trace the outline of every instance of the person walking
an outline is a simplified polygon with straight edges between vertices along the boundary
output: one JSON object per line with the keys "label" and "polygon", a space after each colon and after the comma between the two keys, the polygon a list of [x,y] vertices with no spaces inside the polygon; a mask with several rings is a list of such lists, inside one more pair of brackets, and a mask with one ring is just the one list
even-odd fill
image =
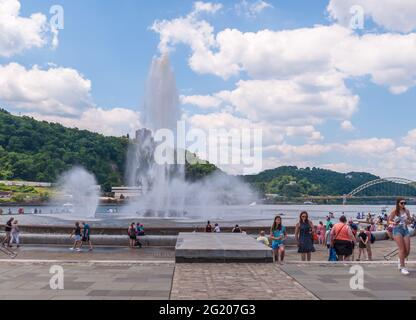
{"label": "person walking", "polygon": [[10,247],[10,243],[12,227],[12,224],[14,220],[14,218],[10,218],[6,223],[5,228],[5,234],[6,234],[5,238],[2,243],[4,245],[2,246],[6,246]]}
{"label": "person walking", "polygon": [[128,230],[129,240],[129,246],[132,248],[134,248],[136,244],[137,238],[137,230],[134,222],[129,226]]}
{"label": "person walking", "polygon": [[325,234],[325,242],[327,249],[330,249],[331,247],[331,233],[333,226],[334,225],[330,224],[328,229]]}
{"label": "person walking", "polygon": [[391,213],[389,217],[389,224],[393,226],[392,232],[399,251],[399,262],[398,267],[400,271],[403,275],[409,275],[409,271],[407,269],[405,264],[406,260],[410,254],[410,234],[408,226],[411,222],[411,216],[410,212],[406,207],[406,202],[404,198],[398,198],[396,202],[396,207]]}
{"label": "person walking", "polygon": [[308,213],[305,211],[300,214],[300,221],[297,223],[295,231],[295,238],[297,242],[298,246],[298,253],[300,253],[302,261],[311,261],[311,257],[313,252],[315,252],[314,243],[314,227],[313,223],[309,219]]}
{"label": "person walking", "polygon": [[12,225],[11,234],[11,238],[9,244],[10,249],[15,242],[18,249],[20,246],[20,232],[18,224],[18,220],[14,220]]}
{"label": "person walking", "polygon": [[271,228],[270,237],[272,241],[272,247],[274,255],[275,261],[280,264],[283,264],[285,256],[285,241],[287,237],[286,229],[283,225],[281,216],[276,216],[273,224]]}
{"label": "person walking", "polygon": [[82,251],[81,250],[82,242],[81,229],[80,224],[81,223],[77,222],[75,223],[75,227],[70,235],[70,239],[72,239],[73,236],[75,238],[73,247],[70,248],[71,251],[75,250],[78,252]]}
{"label": "person walking", "polygon": [[331,226],[332,229],[333,224],[330,217],[328,216],[327,215],[326,224],[326,231],[330,230],[329,226]]}
{"label": "person walking", "polygon": [[320,221],[317,227],[318,242],[320,246],[321,245],[325,246],[325,236],[326,228],[323,223],[324,222]]}
{"label": "person walking", "polygon": [[90,239],[91,233],[91,229],[88,223],[84,222],[82,222],[83,227],[82,234],[82,238],[81,249],[82,247],[84,242],[89,244],[89,251],[93,251],[93,248],[91,238]]}
{"label": "person walking", "polygon": [[338,257],[339,261],[348,261],[353,253],[353,247],[356,240],[350,227],[347,223],[347,219],[344,215],[339,218],[339,223],[335,224],[331,232],[331,237],[332,241],[331,245],[335,250]]}

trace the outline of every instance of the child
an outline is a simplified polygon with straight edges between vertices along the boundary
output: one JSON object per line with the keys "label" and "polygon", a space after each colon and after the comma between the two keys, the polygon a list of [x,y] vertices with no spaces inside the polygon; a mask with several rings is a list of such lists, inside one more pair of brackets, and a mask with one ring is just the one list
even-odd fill
{"label": "child", "polygon": [[364,229],[362,227],[358,236],[359,244],[359,256],[357,260],[358,261],[360,261],[361,257],[362,253],[364,258],[365,258],[367,250],[367,244],[369,240],[367,235]]}

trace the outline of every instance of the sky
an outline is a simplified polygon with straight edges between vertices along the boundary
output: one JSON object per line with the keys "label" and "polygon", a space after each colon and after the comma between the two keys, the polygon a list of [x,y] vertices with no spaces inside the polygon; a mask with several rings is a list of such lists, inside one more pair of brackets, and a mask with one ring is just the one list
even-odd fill
{"label": "sky", "polygon": [[[131,134],[141,126],[140,108],[149,67],[153,57],[168,54],[176,76],[183,117],[189,127],[202,129],[261,128],[263,132],[263,170],[285,165],[325,168],[342,172],[365,171],[384,177],[416,178],[416,4],[414,0],[235,0],[212,2],[177,0],[173,1],[109,0],[0,0],[0,105],[13,113],[115,136]],[[225,169],[230,173],[241,173],[231,167]]]}

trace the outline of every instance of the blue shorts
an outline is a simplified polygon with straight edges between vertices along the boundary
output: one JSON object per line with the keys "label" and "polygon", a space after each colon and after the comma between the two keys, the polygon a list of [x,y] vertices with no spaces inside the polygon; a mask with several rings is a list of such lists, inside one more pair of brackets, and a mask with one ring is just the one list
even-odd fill
{"label": "blue shorts", "polygon": [[81,236],[79,235],[75,235],[75,241],[81,241]]}
{"label": "blue shorts", "polygon": [[407,227],[403,226],[397,226],[393,228],[393,236],[395,237],[397,236],[408,237],[410,236],[410,233]]}
{"label": "blue shorts", "polygon": [[284,246],[284,243],[282,242],[273,241],[272,245],[272,249],[274,250],[278,250],[280,247]]}

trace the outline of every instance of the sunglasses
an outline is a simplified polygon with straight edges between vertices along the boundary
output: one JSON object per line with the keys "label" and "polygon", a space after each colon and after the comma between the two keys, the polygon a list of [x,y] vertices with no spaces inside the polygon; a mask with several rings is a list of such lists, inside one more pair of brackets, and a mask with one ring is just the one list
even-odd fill
{"label": "sunglasses", "polygon": [[404,202],[400,202],[400,205],[406,205],[408,203]]}

